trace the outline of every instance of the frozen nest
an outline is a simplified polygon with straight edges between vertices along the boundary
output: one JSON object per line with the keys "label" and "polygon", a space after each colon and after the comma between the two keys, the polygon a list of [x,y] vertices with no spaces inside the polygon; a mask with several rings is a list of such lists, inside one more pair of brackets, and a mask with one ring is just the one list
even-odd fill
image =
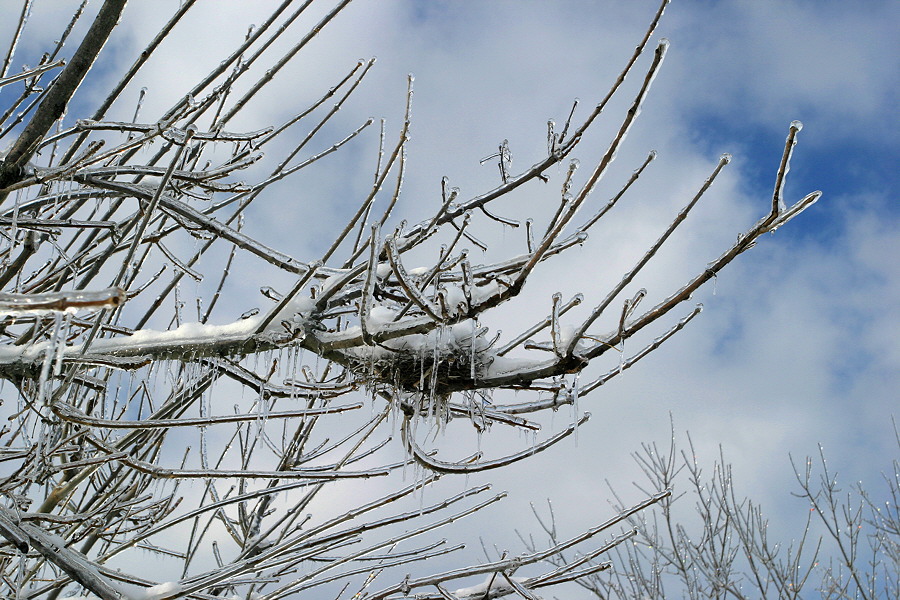
{"label": "frozen nest", "polygon": [[394,389],[424,397],[439,396],[444,397],[455,391],[477,387],[478,376],[484,373],[491,360],[491,355],[488,351],[491,345],[484,338],[487,328],[473,332],[471,325],[465,326],[461,324],[425,335],[393,340],[385,345],[356,349],[351,360],[350,368],[362,383],[372,386],[386,385]]}

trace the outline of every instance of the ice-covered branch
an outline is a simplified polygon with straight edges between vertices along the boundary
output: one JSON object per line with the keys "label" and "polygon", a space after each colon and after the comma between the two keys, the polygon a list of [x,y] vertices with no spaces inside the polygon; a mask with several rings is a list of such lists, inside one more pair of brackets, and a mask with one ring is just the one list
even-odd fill
{"label": "ice-covered branch", "polygon": [[82,309],[90,309],[117,308],[127,300],[124,290],[118,286],[104,290],[93,291],[53,292],[30,294],[0,293],[0,315],[15,316],[33,315],[47,313],[72,312]]}
{"label": "ice-covered branch", "polygon": [[450,463],[432,458],[420,449],[416,443],[411,432],[409,418],[404,421],[402,429],[404,442],[415,459],[420,465],[434,472],[445,474],[468,474],[503,467],[541,452],[549,448],[570,435],[580,426],[589,420],[591,413],[586,413],[578,421],[559,433],[527,449],[512,455],[490,461],[466,463]]}
{"label": "ice-covered branch", "polygon": [[17,522],[15,513],[0,505],[0,533],[15,545],[22,554],[33,548],[43,557],[80,584],[104,600],[129,600],[129,596],[104,578],[99,572],[96,566],[81,554],[67,547],[63,540],[30,523]]}
{"label": "ice-covered branch", "polygon": [[[465,577],[517,570],[523,566],[540,562],[582,543],[609,529],[648,507],[661,501],[671,495],[671,491],[665,490],[623,511],[601,524],[578,535],[557,543],[547,549],[517,556],[510,559],[501,560],[446,572],[423,578],[409,579],[379,591],[370,596],[371,600],[383,600],[394,594],[401,593],[408,594],[410,590],[440,584]],[[421,594],[420,598],[441,598]],[[532,582],[527,578],[523,583],[527,586]]]}

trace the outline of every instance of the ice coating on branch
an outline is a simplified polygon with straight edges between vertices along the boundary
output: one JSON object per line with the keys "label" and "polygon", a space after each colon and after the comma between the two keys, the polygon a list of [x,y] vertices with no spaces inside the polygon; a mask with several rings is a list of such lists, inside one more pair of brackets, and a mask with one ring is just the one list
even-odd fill
{"label": "ice coating on branch", "polygon": [[[262,319],[258,315],[223,325],[213,325],[194,322],[184,324],[173,330],[138,330],[129,336],[95,340],[91,346],[91,352],[101,354],[106,353],[132,355],[151,352],[153,348],[162,348],[185,349],[194,346],[200,347],[206,345],[234,340],[241,340],[250,338]],[[54,344],[52,340],[21,347],[13,346],[0,346],[0,361],[8,363],[18,361],[33,362],[36,358],[46,356],[48,351],[56,358],[80,354],[81,344],[72,345]],[[279,322],[278,328],[283,328]]]}
{"label": "ice coating on branch", "polygon": [[791,122],[790,127],[798,132],[802,130],[803,126],[802,122],[798,120],[795,120]]}
{"label": "ice coating on branch", "polygon": [[27,294],[0,293],[0,315],[13,316],[40,315],[66,312],[74,313],[82,309],[114,308],[125,302],[127,298],[125,291],[120,286],[97,291],[84,290]]}

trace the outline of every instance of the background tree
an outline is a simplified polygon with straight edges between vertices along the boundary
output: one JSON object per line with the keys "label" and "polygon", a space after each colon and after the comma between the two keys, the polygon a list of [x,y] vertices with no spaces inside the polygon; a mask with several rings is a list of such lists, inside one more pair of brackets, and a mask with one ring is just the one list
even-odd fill
{"label": "background tree", "polygon": [[[818,459],[807,457],[804,463],[792,462],[799,490],[793,494],[806,503],[797,512],[807,509],[807,517],[793,540],[780,528],[772,527],[764,509],[752,499],[738,496],[732,468],[722,455],[707,474],[689,437],[685,449],[678,451],[674,432],[668,449],[647,443],[634,457],[647,479],[635,484],[643,492],[675,491],[658,502],[657,511],[630,516],[624,532],[635,535],[635,544],[617,546],[613,552],[614,568],[579,579],[578,583],[601,599],[682,597],[696,599],[721,598],[830,598],[891,598],[900,595],[900,461],[893,459],[891,471],[885,473],[886,501],[859,482],[849,484],[830,468],[820,446]],[[534,511],[551,545],[558,538],[551,505],[548,511]],[[564,553],[548,559],[562,568],[581,557],[567,557]],[[529,537],[524,546],[534,551],[534,538]]]}
{"label": "background tree", "polygon": [[[558,207],[536,222],[521,221],[520,250],[477,265],[463,249],[484,244],[473,233],[479,220],[512,224],[502,204],[519,186],[553,177],[549,167],[568,160],[607,102],[590,111],[576,111],[549,131],[546,157],[517,175],[506,142],[490,160],[499,166],[500,186],[476,197],[461,196],[449,181],[436,186],[437,210],[411,226],[392,220],[405,166],[409,113],[395,143],[385,128],[371,192],[361,199],[349,223],[316,262],[303,263],[242,233],[241,215],[283,179],[349,145],[370,123],[352,127],[312,153],[310,142],[333,130],[332,117],[372,66],[363,61],[294,119],[270,130],[236,134],[227,124],[348,2],[339,3],[263,75],[252,71],[267,43],[295,8],[283,5],[216,71],[161,116],[110,122],[105,114],[155,47],[156,40],[90,119],[71,123],[59,120],[122,7],[107,1],[73,58],[43,92],[33,71],[28,73],[26,92],[10,114],[37,98],[25,128],[8,130],[15,142],[4,159],[3,175],[11,239],[5,281],[10,295],[3,375],[18,388],[16,427],[9,434],[9,463],[16,465],[3,487],[14,500],[4,530],[33,561],[10,561],[7,580],[32,595],[57,594],[69,576],[102,596],[117,578],[142,587],[156,583],[104,567],[136,548],[170,556],[183,564],[181,582],[156,588],[151,597],[257,592],[273,599],[342,577],[360,577],[444,552],[443,547],[393,547],[407,539],[387,529],[396,522],[421,521],[408,535],[425,532],[489,502],[454,511],[446,501],[403,512],[400,498],[437,484],[435,473],[471,473],[508,464],[549,446],[575,431],[576,424],[498,459],[473,456],[439,440],[440,459],[421,449],[430,430],[450,428],[453,416],[480,432],[496,422],[534,430],[538,423],[523,416],[570,404],[621,372],[681,327],[682,321],[658,328],[659,342],[614,363],[608,374],[580,380],[576,375],[674,308],[765,232],[773,230],[817,198],[812,194],[789,210],[780,204],[781,188],[798,127],[792,126],[767,215],[682,287],[646,309],[632,281],[686,214],[685,210],[624,279],[579,320],[564,317],[579,300],[549,299],[545,317],[521,334],[502,337],[483,327],[544,261],[576,246],[618,199],[578,213],[620,148],[665,53],[665,44],[637,63],[651,36],[644,38],[609,95],[622,94],[625,73],[645,68],[608,148],[585,177],[564,163]],[[294,276],[290,284],[260,290],[272,303],[258,313],[208,324],[230,273],[202,306],[185,305],[178,282],[217,272],[209,258],[251,255]],[[482,564],[429,577],[380,576],[378,581],[398,581],[372,598],[430,590],[437,598],[448,593],[438,585],[472,574],[492,574],[497,587],[539,587],[586,574],[575,567],[514,583],[510,571],[568,548],[565,543],[525,558]],[[367,496],[358,511],[304,521],[306,508],[333,489],[353,489],[355,479],[398,483],[390,494]],[[235,181],[237,170],[255,168],[256,152],[294,135],[299,142],[251,185]],[[490,391],[506,388],[528,391],[534,399],[491,405]],[[180,551],[154,541],[181,525],[190,532]],[[361,389],[374,397],[374,412],[339,397]],[[52,531],[91,559],[88,565],[76,554],[56,551]],[[429,475],[401,480],[410,458]],[[688,206],[692,207],[727,162],[725,156]],[[179,491],[191,477],[202,482],[202,494]],[[451,498],[453,505],[486,490],[475,488]],[[334,438],[334,413],[341,413],[342,435]],[[230,539],[228,548],[207,545],[215,536]],[[175,505],[182,494],[201,506]],[[402,440],[388,441],[394,422]],[[89,311],[67,318],[62,309]],[[216,565],[197,567],[204,554]],[[167,262],[175,275],[156,270]],[[192,6],[185,2],[172,24]],[[292,487],[300,496],[281,500]],[[307,124],[299,136],[290,126]]]}

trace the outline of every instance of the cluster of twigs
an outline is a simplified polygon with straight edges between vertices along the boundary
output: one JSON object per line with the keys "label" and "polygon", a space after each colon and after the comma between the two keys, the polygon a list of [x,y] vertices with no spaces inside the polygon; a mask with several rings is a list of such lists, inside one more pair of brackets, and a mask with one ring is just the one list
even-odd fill
{"label": "cluster of twigs", "polygon": [[[760,504],[737,495],[733,473],[721,452],[710,473],[705,473],[689,436],[686,450],[677,450],[674,433],[668,448],[648,443],[634,457],[647,479],[636,485],[648,494],[677,488],[684,491],[662,498],[653,514],[636,514],[628,518],[623,534],[633,541],[615,548],[609,561],[603,563],[561,553],[547,559],[561,568],[576,562],[596,566],[599,572],[579,579],[578,583],[601,599],[647,598],[655,600],[673,597],[750,599],[759,597],[804,598],[813,593],[822,598],[887,598],[899,595],[900,539],[900,463],[894,459],[891,472],[885,474],[889,501],[883,504],[875,501],[860,481],[852,485],[840,485],[838,475],[829,468],[821,447],[818,461],[808,457],[803,464],[793,464],[798,485],[799,511],[806,511],[806,521],[799,520],[795,538],[788,543],[786,528],[773,526]],[[552,505],[547,516],[534,512],[551,545],[558,537]],[[536,549],[534,537],[522,537],[526,548]],[[600,569],[614,563],[616,569]],[[610,491],[621,506],[616,492]]]}
{"label": "cluster of twigs", "polygon": [[[511,576],[518,567],[538,564],[594,537],[669,493],[662,491],[596,529],[522,556],[399,581],[378,592],[368,590],[376,575],[456,550],[442,542],[413,545],[420,536],[496,502],[503,494],[479,500],[488,487],[476,487],[413,511],[397,507],[446,475],[502,467],[546,449],[575,431],[587,414],[561,432],[507,457],[447,463],[418,445],[416,423],[465,417],[482,430],[495,422],[537,431],[539,425],[523,416],[574,403],[654,350],[698,313],[698,307],[612,371],[578,387],[567,378],[673,310],[764,233],[773,231],[819,198],[816,192],[786,209],[781,191],[800,124],[791,125],[769,212],[728,250],[655,306],[641,310],[642,290],[622,303],[621,297],[729,162],[727,155],[662,235],[570,334],[564,334],[560,319],[583,299],[553,296],[550,314],[506,341],[481,324],[487,313],[517,295],[540,264],[581,243],[655,158],[653,152],[615,196],[585,219],[591,193],[606,173],[637,116],[668,48],[660,41],[607,150],[582,182],[573,160],[566,172],[556,212],[542,230],[528,220],[523,253],[486,265],[475,263],[464,245],[484,246],[468,229],[476,217],[509,223],[489,210],[491,203],[534,181],[546,181],[549,167],[566,161],[638,64],[667,3],[663,3],[611,90],[579,123],[575,105],[559,132],[550,124],[546,157],[515,175],[505,142],[497,153],[502,182],[493,190],[465,199],[444,180],[438,211],[419,224],[393,224],[404,175],[412,96],[411,77],[404,124],[392,147],[383,128],[374,185],[319,259],[303,262],[243,232],[242,216],[277,183],[343,148],[373,124],[366,120],[317,152],[309,150],[369,72],[374,61],[359,61],[316,101],[277,126],[246,133],[229,129],[231,122],[351,1],[339,0],[280,57],[270,58],[271,48],[312,4],[285,1],[211,72],[158,117],[143,121],[140,101],[130,122],[106,118],[148,60],[196,2],[186,0],[88,119],[65,118],[69,102],[123,13],[125,0],[105,0],[70,60],[57,60],[84,7],[38,66],[10,76],[8,72],[30,8],[27,0],[0,77],[0,85],[24,88],[2,117],[3,134],[13,141],[0,162],[0,234],[2,238],[0,375],[10,421],[2,436],[0,583],[24,598],[58,598],[74,582],[102,598],[124,598],[145,587],[143,598],[250,596],[272,600],[336,582],[366,598],[470,598],[445,589],[446,582],[484,573],[492,578],[479,598],[512,593],[534,599],[531,589],[584,577],[596,569],[577,562],[522,580]],[[292,275],[294,284],[281,292],[258,282],[271,305],[221,325],[210,322],[227,289],[232,261],[239,251]],[[304,516],[313,501],[344,481],[395,477],[411,461],[427,474],[334,517]],[[181,283],[206,277],[199,266],[213,254],[228,256],[216,290],[192,316],[179,297]],[[137,549],[179,564],[174,581],[164,584],[132,573],[125,557]],[[237,180],[238,172],[260,168],[262,152],[287,139],[300,140],[254,184]],[[431,268],[410,270],[407,257],[443,236],[447,238]],[[529,401],[491,406],[482,399],[497,389],[531,390]],[[387,402],[367,416],[346,395],[362,389]],[[595,332],[600,315],[616,310],[619,317],[614,331]],[[392,455],[391,418],[400,419],[402,453]],[[240,398],[230,414],[212,395]],[[586,554],[597,557],[624,538],[615,538]],[[177,549],[169,536],[177,530],[184,537]],[[246,81],[262,64],[266,71],[254,81]]]}

